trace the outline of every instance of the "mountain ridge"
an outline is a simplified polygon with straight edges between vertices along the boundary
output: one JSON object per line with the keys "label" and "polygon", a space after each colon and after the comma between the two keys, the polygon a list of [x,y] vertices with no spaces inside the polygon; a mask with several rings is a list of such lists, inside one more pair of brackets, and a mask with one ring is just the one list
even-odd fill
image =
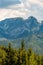
{"label": "mountain ridge", "polygon": [[[32,16],[28,17],[28,19],[25,20],[23,18],[20,18],[18,17],[18,18],[11,18],[11,19],[6,19],[0,22],[0,31],[1,33],[0,33],[1,35],[5,36],[5,39],[7,37],[8,38],[9,35],[12,34],[12,36],[15,35],[15,38],[18,32],[18,34],[24,31],[26,32],[27,31],[29,33],[30,32],[31,33],[31,32],[33,33],[33,32],[36,32],[38,28],[39,25],[39,23],[38,23],[37,19],[35,17],[32,17]],[[15,33],[13,34],[13,32]],[[11,38],[11,36],[9,38]],[[35,28],[37,28],[35,29]],[[34,31],[32,32],[32,31]],[[6,36],[6,35],[8,35]],[[25,30],[26,30],[26,31]],[[4,33],[4,34],[3,33]]]}

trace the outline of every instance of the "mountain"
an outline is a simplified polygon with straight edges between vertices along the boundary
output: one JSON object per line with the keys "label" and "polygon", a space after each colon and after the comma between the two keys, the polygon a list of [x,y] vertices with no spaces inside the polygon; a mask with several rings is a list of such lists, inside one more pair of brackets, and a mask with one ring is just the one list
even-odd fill
{"label": "mountain", "polygon": [[8,45],[8,42],[12,42],[12,45],[16,48],[20,47],[21,40],[24,39],[25,41],[26,48],[31,47],[35,50],[33,51],[35,51],[39,53],[43,53],[42,50],[43,52],[42,48],[43,50],[43,20],[42,23],[39,23],[37,19],[35,17],[31,16],[29,17],[27,18],[29,19],[24,19],[19,17],[15,18],[8,18],[4,20],[0,21],[0,46],[1,44],[4,45]]}
{"label": "mountain", "polygon": [[14,39],[17,38],[15,39],[19,38],[23,38],[28,36],[34,33],[38,33],[37,32],[39,29],[39,24],[36,18],[35,18],[31,16],[29,18],[25,20],[22,18],[13,18],[9,19],[11,18],[0,21],[0,37],[3,37],[9,39]]}

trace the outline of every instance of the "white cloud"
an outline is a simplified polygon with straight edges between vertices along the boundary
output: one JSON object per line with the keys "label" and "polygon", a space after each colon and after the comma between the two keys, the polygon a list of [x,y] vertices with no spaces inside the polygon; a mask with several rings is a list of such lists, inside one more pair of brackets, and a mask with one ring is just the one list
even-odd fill
{"label": "white cloud", "polygon": [[21,2],[21,3],[14,5],[10,5],[12,6],[7,7],[7,9],[5,8],[1,9],[0,7],[0,20],[7,18],[17,17],[21,17],[26,18],[29,16],[34,16],[38,18],[39,19],[43,19],[43,1],[41,0],[20,0]]}
{"label": "white cloud", "polygon": [[[43,1],[41,0],[22,0],[22,4],[23,2],[25,7],[27,10],[30,10],[30,15],[34,16],[39,19],[43,19]],[[26,7],[27,2],[28,4]],[[30,6],[29,7],[29,5],[30,5]],[[28,15],[29,15],[29,14],[28,13]]]}
{"label": "white cloud", "polygon": [[6,9],[0,9],[0,20],[2,20],[6,18],[10,18],[19,17],[27,18],[26,17],[28,11],[22,11],[18,10]]}
{"label": "white cloud", "polygon": [[27,5],[27,3],[29,8],[29,5],[34,4],[36,4],[43,7],[43,1],[41,0],[21,0],[23,3]]}
{"label": "white cloud", "polygon": [[28,17],[28,13],[30,13],[30,10],[26,9],[23,3],[19,4],[18,4],[10,6],[6,9],[6,8],[1,9],[0,7],[0,20],[2,20],[6,18],[7,18],[20,17],[27,18]]}
{"label": "white cloud", "polygon": [[39,0],[29,0],[31,4],[36,4],[42,7],[43,7],[43,2]]}

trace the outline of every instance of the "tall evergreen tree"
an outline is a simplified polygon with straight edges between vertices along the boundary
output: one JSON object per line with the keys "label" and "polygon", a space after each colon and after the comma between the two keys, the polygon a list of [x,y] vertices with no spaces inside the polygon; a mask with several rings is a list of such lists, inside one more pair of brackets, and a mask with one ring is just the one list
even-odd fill
{"label": "tall evergreen tree", "polygon": [[11,47],[11,43],[9,43],[9,45],[6,53],[7,53],[5,61],[6,62],[5,65],[14,65],[14,51]]}

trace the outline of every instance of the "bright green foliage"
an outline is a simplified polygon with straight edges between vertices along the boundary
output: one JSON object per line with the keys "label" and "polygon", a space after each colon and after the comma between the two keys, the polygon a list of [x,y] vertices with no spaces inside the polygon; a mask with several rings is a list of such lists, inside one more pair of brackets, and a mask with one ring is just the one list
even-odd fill
{"label": "bright green foliage", "polygon": [[43,65],[43,54],[41,55],[37,54],[32,51],[32,48],[31,48],[27,50],[25,49],[25,45],[23,44],[25,44],[23,40],[21,43],[21,48],[17,49],[15,49],[11,47],[11,43],[9,43],[8,47],[0,46],[0,65]]}
{"label": "bright green foliage", "polygon": [[34,57],[34,53],[32,53],[29,59],[29,65],[37,65],[37,63]]}
{"label": "bright green foliage", "polygon": [[0,65],[4,65],[5,63],[6,52],[5,51],[3,46],[1,47],[0,48]]}
{"label": "bright green foliage", "polygon": [[41,57],[41,65],[43,65],[43,54]]}

